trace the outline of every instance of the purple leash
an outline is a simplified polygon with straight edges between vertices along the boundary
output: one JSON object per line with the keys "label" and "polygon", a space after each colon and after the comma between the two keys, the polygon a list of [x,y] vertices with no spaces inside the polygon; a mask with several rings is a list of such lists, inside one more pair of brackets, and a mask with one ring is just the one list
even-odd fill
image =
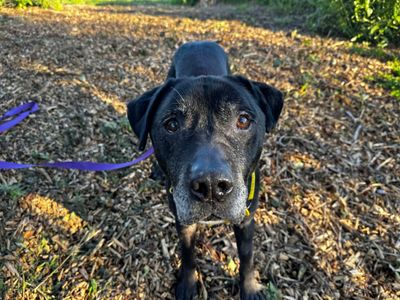
{"label": "purple leash", "polygon": [[34,102],[30,102],[11,109],[4,114],[4,115],[0,117],[0,122],[6,119],[11,117],[16,116],[15,118],[2,124],[0,124],[0,133],[5,131],[13,127],[19,123],[32,113],[36,112],[39,108],[39,106]]}
{"label": "purple leash", "polygon": [[[129,162],[113,164],[114,163],[97,163],[84,161],[80,162],[74,161],[58,162],[38,164],[23,164],[4,161],[0,161],[0,170],[5,169],[19,169],[35,167],[45,167],[67,169],[73,169],[89,171],[108,171],[127,167],[138,163],[144,160],[154,153],[154,149],[150,148],[139,157]],[[34,102],[30,102],[8,110],[4,115],[0,117],[0,123],[3,122],[0,126],[0,133],[1,133],[13,127],[19,123],[32,113],[36,112],[39,108],[38,104]],[[14,118],[8,121],[3,120],[14,117]]]}

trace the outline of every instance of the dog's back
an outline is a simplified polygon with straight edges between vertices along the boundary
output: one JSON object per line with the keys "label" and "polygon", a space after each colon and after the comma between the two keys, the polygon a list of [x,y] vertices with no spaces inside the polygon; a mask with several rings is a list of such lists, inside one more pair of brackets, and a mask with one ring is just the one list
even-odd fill
{"label": "dog's back", "polygon": [[167,78],[175,78],[195,76],[208,75],[222,76],[230,74],[227,55],[221,46],[214,42],[206,41],[198,41],[194,42],[186,43],[179,48],[174,55],[172,64],[168,74]]}

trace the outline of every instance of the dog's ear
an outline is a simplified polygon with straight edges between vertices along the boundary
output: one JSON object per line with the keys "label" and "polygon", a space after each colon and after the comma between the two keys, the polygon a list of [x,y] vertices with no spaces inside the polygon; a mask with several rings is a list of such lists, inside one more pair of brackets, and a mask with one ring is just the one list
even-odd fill
{"label": "dog's ear", "polygon": [[139,150],[144,150],[147,141],[147,137],[150,131],[155,113],[162,99],[165,95],[170,89],[173,80],[168,80],[166,83],[151,90],[146,92],[134,100],[128,103],[127,110],[127,116],[130,124],[134,132],[139,140]]}
{"label": "dog's ear", "polygon": [[249,80],[241,76],[229,76],[246,88],[255,98],[259,106],[263,112],[266,118],[266,132],[268,132],[274,128],[278,120],[282,110],[283,106],[283,94],[277,89],[271,86],[264,83]]}

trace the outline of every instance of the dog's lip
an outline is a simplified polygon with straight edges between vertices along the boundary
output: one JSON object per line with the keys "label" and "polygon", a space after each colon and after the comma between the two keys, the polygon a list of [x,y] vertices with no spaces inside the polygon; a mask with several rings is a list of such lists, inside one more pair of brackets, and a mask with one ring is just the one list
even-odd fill
{"label": "dog's lip", "polygon": [[223,224],[228,222],[215,214],[210,214],[209,216],[204,219],[199,221],[198,223],[200,224],[212,226],[214,225],[218,225]]}
{"label": "dog's lip", "polygon": [[220,220],[224,220],[224,219],[220,217],[216,214],[214,213],[210,213],[212,214],[207,214],[207,215],[202,217],[199,221],[201,222],[216,221]]}
{"label": "dog's lip", "polygon": [[212,213],[212,215],[211,213],[207,219],[213,219],[217,218],[218,219],[222,219],[216,214]]}
{"label": "dog's lip", "polygon": [[197,222],[200,224],[212,226],[214,225],[229,224],[240,224],[243,220],[245,218],[238,218],[233,220],[222,218],[215,214],[210,214],[208,217]]}
{"label": "dog's lip", "polygon": [[182,225],[189,225],[197,223],[211,226],[225,224],[229,223],[232,224],[240,224],[243,220],[243,218],[239,218],[232,220],[221,217],[214,213],[209,214],[209,215],[198,218],[194,218],[190,220],[181,220]]}

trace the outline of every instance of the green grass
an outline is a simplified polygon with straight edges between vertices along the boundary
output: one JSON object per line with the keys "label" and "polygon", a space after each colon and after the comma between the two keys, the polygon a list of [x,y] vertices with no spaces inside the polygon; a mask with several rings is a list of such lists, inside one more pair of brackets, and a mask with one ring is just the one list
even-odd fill
{"label": "green grass", "polygon": [[104,6],[107,5],[121,5],[126,6],[124,5],[141,4],[174,4],[178,1],[170,0],[62,0],[63,5],[64,4],[83,5],[81,4],[88,5]]}
{"label": "green grass", "polygon": [[400,100],[400,60],[395,60],[387,63],[391,67],[391,72],[386,74],[381,74],[377,76],[374,80],[379,85],[385,89],[389,90],[391,95]]}
{"label": "green grass", "polygon": [[15,184],[10,185],[4,184],[0,184],[0,194],[4,193],[14,201],[18,199],[24,195],[25,193],[21,187],[19,185]]}
{"label": "green grass", "polygon": [[38,6],[46,9],[50,9],[61,10],[64,5],[94,5],[98,6],[113,5],[124,5],[122,6],[137,4],[186,4],[181,1],[177,0],[0,0],[0,6],[15,6],[19,8],[23,8],[31,6]]}
{"label": "green grass", "polygon": [[6,293],[7,287],[2,276],[0,274],[0,298],[3,299],[2,296],[3,298],[5,291]]}
{"label": "green grass", "polygon": [[394,60],[387,63],[390,68],[391,69],[389,73],[385,73],[381,72],[377,75],[373,77],[367,77],[366,80],[370,82],[374,83],[389,91],[391,95],[400,101],[400,60],[398,59],[394,59]]}
{"label": "green grass", "polygon": [[96,299],[96,296],[98,292],[98,285],[95,279],[91,279],[89,283],[89,287],[88,292],[89,299]]}
{"label": "green grass", "polygon": [[269,282],[264,291],[264,295],[266,296],[268,300],[281,300],[282,298],[281,294],[278,288],[271,282]]}
{"label": "green grass", "polygon": [[363,57],[376,59],[383,62],[386,62],[390,69],[388,73],[381,72],[377,75],[373,77],[368,77],[367,80],[376,84],[389,91],[391,95],[400,100],[400,57],[397,55],[378,47],[366,47],[362,46],[350,45],[349,52]]}
{"label": "green grass", "polygon": [[365,47],[353,45],[349,48],[349,52],[353,54],[356,54],[363,57],[372,58],[385,62],[392,60],[396,57],[383,49],[378,47]]}

